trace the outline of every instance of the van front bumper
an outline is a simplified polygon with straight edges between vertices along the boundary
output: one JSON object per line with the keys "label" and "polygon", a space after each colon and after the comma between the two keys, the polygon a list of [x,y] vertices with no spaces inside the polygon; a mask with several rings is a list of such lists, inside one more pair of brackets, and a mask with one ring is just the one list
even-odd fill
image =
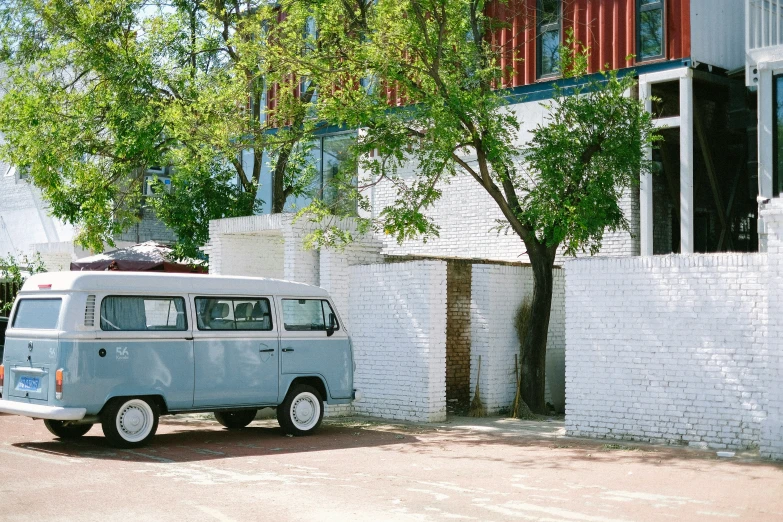
{"label": "van front bumper", "polygon": [[20,415],[34,418],[67,421],[74,421],[83,419],[86,414],[86,408],[75,408],[57,407],[26,403],[7,400],[0,400],[0,413]]}

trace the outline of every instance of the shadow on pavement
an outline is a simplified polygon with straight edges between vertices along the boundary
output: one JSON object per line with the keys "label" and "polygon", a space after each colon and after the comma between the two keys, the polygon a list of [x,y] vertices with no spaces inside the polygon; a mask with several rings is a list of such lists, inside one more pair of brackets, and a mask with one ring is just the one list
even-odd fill
{"label": "shadow on pavement", "polygon": [[294,437],[284,435],[275,421],[255,422],[242,430],[226,430],[213,421],[182,421],[162,419],[157,433],[149,445],[138,449],[128,450],[112,448],[104,438],[100,426],[94,426],[87,435],[76,440],[64,441],[56,439],[44,442],[18,442],[11,445],[19,449],[69,458],[115,460],[136,462],[181,463],[247,457],[271,456],[292,453],[327,451],[416,443],[417,439],[409,435],[357,427],[325,424],[312,436]]}

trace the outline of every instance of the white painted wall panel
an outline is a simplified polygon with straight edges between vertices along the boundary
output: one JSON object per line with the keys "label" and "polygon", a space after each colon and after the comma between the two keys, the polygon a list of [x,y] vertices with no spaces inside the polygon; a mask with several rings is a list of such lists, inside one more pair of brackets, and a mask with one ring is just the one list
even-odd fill
{"label": "white painted wall panel", "polygon": [[691,58],[696,61],[730,70],[745,66],[745,3],[740,0],[691,0]]}

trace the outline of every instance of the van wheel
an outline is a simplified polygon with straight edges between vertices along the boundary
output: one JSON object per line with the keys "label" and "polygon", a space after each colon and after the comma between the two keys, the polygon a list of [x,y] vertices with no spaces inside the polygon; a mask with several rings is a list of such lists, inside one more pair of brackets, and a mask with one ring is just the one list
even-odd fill
{"label": "van wheel", "polygon": [[290,389],[284,401],[277,407],[277,420],[285,433],[295,435],[307,435],[313,433],[321,424],[324,412],[323,401],[316,389],[309,385],[297,384]]}
{"label": "van wheel", "polygon": [[44,423],[49,432],[53,434],[54,436],[64,440],[76,439],[84,435],[92,428],[93,424],[71,424],[67,425],[62,421],[46,419],[45,418]]}
{"label": "van wheel", "polygon": [[147,399],[139,398],[114,398],[108,402],[102,415],[101,423],[104,434],[112,446],[120,448],[131,448],[143,446],[153,437],[158,427],[159,413],[157,404]]}
{"label": "van wheel", "polygon": [[257,410],[250,410],[224,411],[218,411],[214,412],[215,418],[220,424],[228,429],[240,429],[245,427],[253,421],[258,411]]}

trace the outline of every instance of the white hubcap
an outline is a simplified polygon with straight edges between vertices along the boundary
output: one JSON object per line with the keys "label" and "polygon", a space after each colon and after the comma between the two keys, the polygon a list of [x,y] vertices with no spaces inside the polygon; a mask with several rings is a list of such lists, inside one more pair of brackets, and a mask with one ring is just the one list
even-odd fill
{"label": "white hubcap", "polygon": [[119,433],[126,441],[133,442],[137,442],[146,438],[152,429],[154,421],[153,411],[146,402],[138,399],[133,399],[122,405],[117,415],[116,422],[117,429]]}
{"label": "white hubcap", "polygon": [[308,392],[298,394],[291,405],[291,419],[294,425],[297,429],[305,431],[313,428],[317,423],[320,417],[320,412],[321,404],[317,397]]}

